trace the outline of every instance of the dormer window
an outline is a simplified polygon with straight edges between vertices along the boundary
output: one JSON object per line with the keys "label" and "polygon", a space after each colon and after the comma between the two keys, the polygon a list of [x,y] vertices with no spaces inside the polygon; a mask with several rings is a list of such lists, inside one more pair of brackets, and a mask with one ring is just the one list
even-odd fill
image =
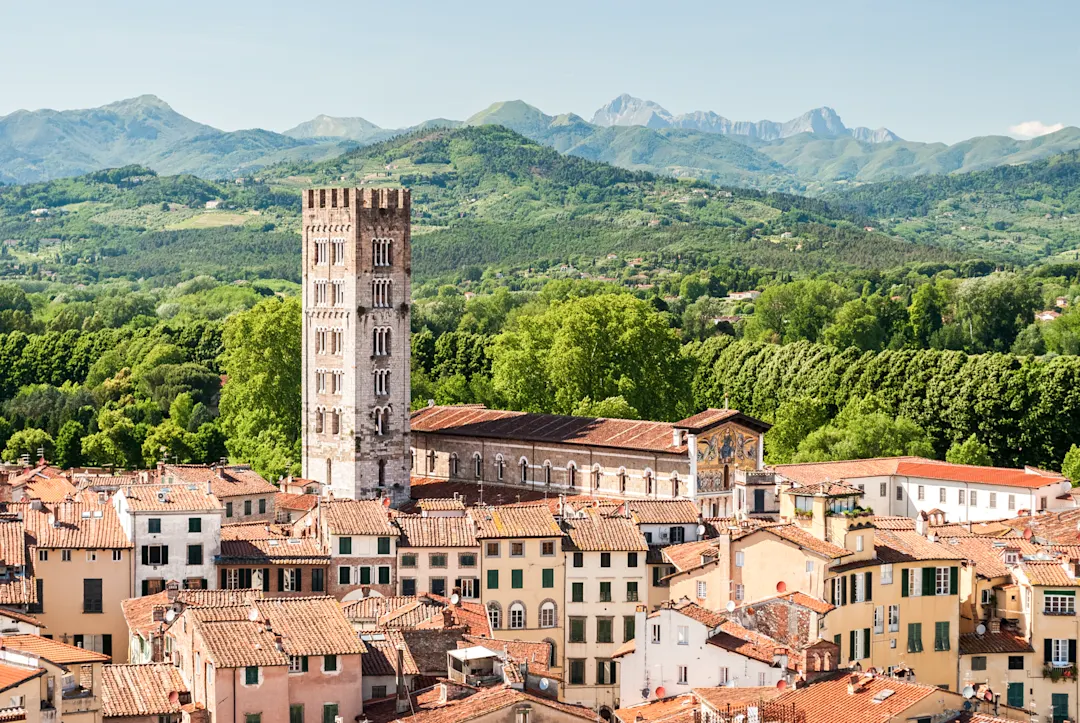
{"label": "dormer window", "polygon": [[1006,550],[1004,556],[1004,560],[1007,565],[1015,565],[1019,564],[1019,552],[1015,550]]}

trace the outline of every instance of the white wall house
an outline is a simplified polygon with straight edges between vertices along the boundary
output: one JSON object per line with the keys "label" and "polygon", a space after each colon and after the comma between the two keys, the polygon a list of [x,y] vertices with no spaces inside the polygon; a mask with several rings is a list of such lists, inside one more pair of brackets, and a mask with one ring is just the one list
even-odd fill
{"label": "white wall house", "polygon": [[767,636],[745,629],[721,615],[690,602],[663,605],[650,614],[642,606],[635,615],[635,638],[615,655],[621,662],[620,705],[624,707],[646,701],[690,692],[693,688],[732,685],[736,687],[772,686],[782,679],[790,680],[795,671],[788,669],[789,658],[783,645]]}
{"label": "white wall house", "polygon": [[216,589],[215,559],[220,553],[222,506],[206,485],[134,485],[121,487],[112,498],[121,525],[134,546],[134,597],[163,591],[166,581],[176,580],[185,588]]}
{"label": "white wall house", "polygon": [[920,512],[943,511],[946,521],[953,523],[977,522],[1016,517],[1021,510],[1032,512],[1075,508],[1076,502],[1070,494],[1071,483],[1059,473],[1028,467],[1016,469],[953,464],[916,457],[895,457],[878,459],[778,465],[773,468],[779,477],[799,485],[808,485],[826,481],[841,481],[864,490],[859,505],[873,509],[877,515],[896,515],[916,518]]}

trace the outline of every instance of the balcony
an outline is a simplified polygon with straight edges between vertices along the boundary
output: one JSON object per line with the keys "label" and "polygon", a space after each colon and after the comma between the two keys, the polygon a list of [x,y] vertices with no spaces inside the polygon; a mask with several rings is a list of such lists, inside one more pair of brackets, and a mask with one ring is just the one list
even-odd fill
{"label": "balcony", "polygon": [[57,719],[57,710],[53,707],[50,706],[46,707],[44,703],[40,711],[40,715],[39,720],[43,723],[56,723]]}
{"label": "balcony", "polygon": [[100,709],[100,700],[88,690],[80,690],[64,694],[62,700],[61,711],[64,716],[71,714],[95,711]]}
{"label": "balcony", "polygon": [[1065,610],[1043,609],[1042,614],[1046,616],[1064,616],[1066,617],[1075,616],[1075,610]]}

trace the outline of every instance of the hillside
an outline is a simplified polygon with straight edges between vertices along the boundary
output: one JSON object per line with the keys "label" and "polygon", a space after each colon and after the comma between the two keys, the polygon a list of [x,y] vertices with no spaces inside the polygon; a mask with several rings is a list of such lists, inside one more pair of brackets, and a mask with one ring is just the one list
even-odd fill
{"label": "hillside", "polygon": [[414,271],[420,279],[457,272],[469,264],[505,267],[617,253],[655,251],[698,258],[702,264],[735,263],[792,272],[847,268],[886,268],[909,262],[956,260],[962,255],[866,231],[821,202],[796,196],[724,189],[697,182],[681,181],[560,154],[499,126],[421,131],[320,162],[284,162],[241,184],[207,182],[191,176],[161,177],[137,167],[38,184],[0,189],[0,239],[7,239],[1,271],[19,275],[31,264],[71,281],[118,277],[176,280],[203,273],[225,278],[299,278],[298,190],[307,185],[406,185],[412,189],[414,202]]}

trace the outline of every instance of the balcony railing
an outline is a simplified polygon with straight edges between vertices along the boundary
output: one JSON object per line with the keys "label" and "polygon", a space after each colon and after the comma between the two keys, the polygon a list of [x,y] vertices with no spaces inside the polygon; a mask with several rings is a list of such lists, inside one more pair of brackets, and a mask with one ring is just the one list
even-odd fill
{"label": "balcony railing", "polygon": [[100,703],[98,698],[87,690],[85,695],[73,697],[64,696],[62,700],[62,704],[61,708],[63,715],[92,711],[100,709]]}

